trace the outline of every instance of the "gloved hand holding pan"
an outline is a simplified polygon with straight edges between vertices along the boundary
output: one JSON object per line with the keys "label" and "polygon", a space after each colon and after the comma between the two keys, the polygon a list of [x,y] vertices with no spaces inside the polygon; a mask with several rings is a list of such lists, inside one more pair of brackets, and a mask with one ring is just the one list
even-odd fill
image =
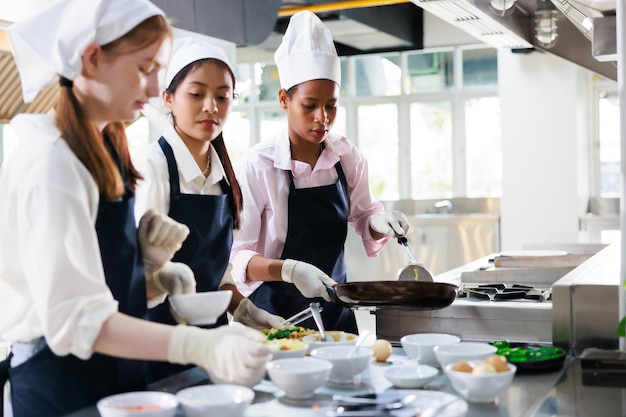
{"label": "gloved hand holding pan", "polygon": [[454,284],[439,282],[405,281],[364,281],[358,282],[341,283],[326,287],[331,300],[347,307],[372,306],[379,308],[399,308],[415,310],[433,310],[445,308],[451,304],[456,298],[458,287]]}

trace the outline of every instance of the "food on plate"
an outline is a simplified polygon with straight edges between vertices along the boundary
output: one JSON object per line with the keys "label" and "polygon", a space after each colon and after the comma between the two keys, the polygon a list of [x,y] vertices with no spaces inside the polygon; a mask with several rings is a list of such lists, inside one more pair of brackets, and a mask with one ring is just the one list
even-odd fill
{"label": "food on plate", "polygon": [[310,329],[306,329],[302,327],[298,326],[293,326],[286,329],[264,329],[260,331],[266,335],[267,340],[284,339],[294,339],[301,340],[303,337],[316,332],[315,330]]}
{"label": "food on plate", "polygon": [[471,373],[473,374],[480,375],[496,374],[496,369],[491,365],[487,363],[483,362],[475,366]]}
{"label": "food on plate", "polygon": [[565,351],[561,348],[550,345],[544,346],[535,346],[517,347],[513,346],[508,341],[504,340],[502,341],[497,341],[490,343],[498,349],[496,354],[503,356],[510,362],[514,363],[518,363],[538,361],[549,360],[565,356]]}
{"label": "food on plate", "polygon": [[505,372],[509,370],[508,362],[505,357],[496,354],[489,357],[482,362],[474,366],[465,360],[456,362],[452,365],[451,369],[458,372],[473,373],[471,374],[484,375]]}
{"label": "food on plate", "polygon": [[452,366],[452,370],[460,372],[471,373],[473,369],[472,365],[466,361],[458,361]]}
{"label": "food on plate", "polygon": [[[352,333],[348,333],[341,331],[326,331],[326,336],[332,338],[332,341],[337,342],[345,341],[350,342],[356,339],[356,335]],[[312,341],[319,342],[323,342],[322,338],[319,332],[315,331],[311,333]]]}
{"label": "food on plate", "polygon": [[384,362],[391,356],[392,352],[392,347],[390,342],[384,339],[377,339],[373,344],[371,348],[373,353],[373,356],[377,362]]}
{"label": "food on plate", "polygon": [[503,356],[501,355],[495,354],[490,356],[484,361],[484,362],[489,364],[494,367],[494,369],[498,372],[504,372],[508,370],[508,363],[507,359]]}
{"label": "food on plate", "polygon": [[265,343],[269,343],[278,345],[278,351],[287,351],[294,350],[305,349],[309,346],[300,340],[296,339],[283,338],[279,339],[269,340]]}

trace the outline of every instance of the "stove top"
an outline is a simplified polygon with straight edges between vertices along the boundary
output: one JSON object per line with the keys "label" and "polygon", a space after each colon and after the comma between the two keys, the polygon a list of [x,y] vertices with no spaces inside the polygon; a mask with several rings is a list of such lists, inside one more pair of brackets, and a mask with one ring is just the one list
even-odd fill
{"label": "stove top", "polygon": [[497,283],[480,284],[464,283],[460,286],[457,296],[457,299],[489,301],[515,301],[513,300],[544,302],[551,301],[551,293],[550,289],[543,289],[523,284]]}

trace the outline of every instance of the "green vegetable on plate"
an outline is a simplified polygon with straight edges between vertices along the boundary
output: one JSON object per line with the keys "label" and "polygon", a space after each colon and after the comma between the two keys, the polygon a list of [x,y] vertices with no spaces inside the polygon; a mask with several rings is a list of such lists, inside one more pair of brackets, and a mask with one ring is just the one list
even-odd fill
{"label": "green vegetable on plate", "polygon": [[506,357],[508,361],[513,363],[528,362],[541,361],[553,359],[561,357],[565,355],[565,351],[561,348],[550,345],[545,346],[535,345],[514,346],[509,342],[505,340],[492,342],[490,343],[498,349],[496,354]]}

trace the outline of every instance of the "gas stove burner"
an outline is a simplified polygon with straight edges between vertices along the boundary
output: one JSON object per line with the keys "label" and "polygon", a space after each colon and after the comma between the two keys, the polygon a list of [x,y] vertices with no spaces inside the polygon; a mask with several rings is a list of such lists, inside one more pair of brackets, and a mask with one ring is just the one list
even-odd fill
{"label": "gas stove burner", "polygon": [[551,291],[538,289],[531,286],[519,284],[515,284],[493,283],[495,284],[471,285],[465,285],[458,291],[457,298],[464,298],[470,300],[500,301],[509,300],[527,300],[543,302],[544,301],[551,301]]}

